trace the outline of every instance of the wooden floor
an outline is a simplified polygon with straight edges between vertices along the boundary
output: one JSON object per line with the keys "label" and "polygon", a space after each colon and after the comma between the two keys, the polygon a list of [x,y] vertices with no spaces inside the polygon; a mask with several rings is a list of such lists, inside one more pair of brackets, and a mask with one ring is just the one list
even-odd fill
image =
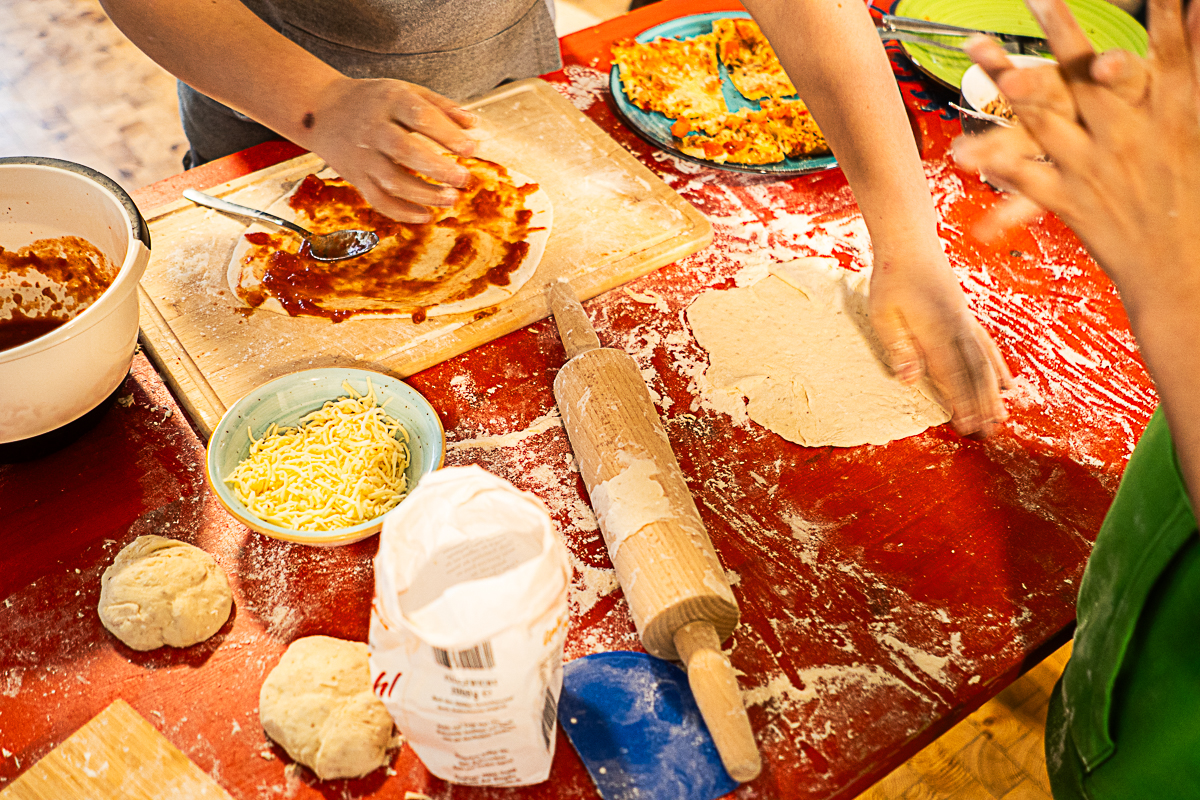
{"label": "wooden floor", "polygon": [[97,0],[0,0],[0,156],[28,155],[49,156],[84,164],[106,174],[129,191],[179,172],[187,146],[178,117],[174,79],[144,56],[108,21]]}
{"label": "wooden floor", "polygon": [[[37,155],[66,159],[92,167],[132,190],[179,172],[186,143],[177,115],[174,79],[134,48],[107,19],[97,0],[0,0],[0,156]],[[1068,645],[1027,674],[967,719],[861,796],[870,800],[937,798],[1043,799],[1049,796],[1043,753],[1043,727],[1049,693],[1069,655]],[[629,0],[559,0],[560,34],[623,13]]]}
{"label": "wooden floor", "polygon": [[966,719],[860,796],[860,800],[922,800],[948,798],[955,800],[1048,800],[1051,796],[1044,758],[1044,727],[1050,693],[1070,656],[1071,646],[1069,642]]}

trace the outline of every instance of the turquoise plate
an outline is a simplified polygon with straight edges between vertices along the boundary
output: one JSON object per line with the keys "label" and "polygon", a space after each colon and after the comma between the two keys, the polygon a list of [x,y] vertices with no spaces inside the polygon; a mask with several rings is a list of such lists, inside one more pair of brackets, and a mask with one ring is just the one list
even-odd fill
{"label": "turquoise plate", "polygon": [[[754,165],[718,163],[688,155],[678,150],[670,130],[673,121],[660,113],[644,111],[630,102],[622,90],[618,67],[614,63],[610,73],[610,89],[618,114],[627,125],[645,140],[679,158],[717,169],[743,173],[774,175],[784,177],[804,174],[836,167],[836,160],[832,155],[801,158],[790,158],[772,164]],[[661,38],[688,39],[711,32],[713,20],[725,18],[751,18],[746,12],[714,12],[678,18],[648,29],[637,36],[636,41],[646,43]],[[735,113],[743,108],[760,109],[760,102],[745,99],[733,86],[723,65],[719,65],[723,92],[729,111]]]}

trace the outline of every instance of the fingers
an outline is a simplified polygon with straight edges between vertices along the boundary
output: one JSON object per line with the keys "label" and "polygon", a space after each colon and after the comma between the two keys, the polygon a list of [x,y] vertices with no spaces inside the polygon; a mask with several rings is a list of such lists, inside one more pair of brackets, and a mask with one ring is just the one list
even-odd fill
{"label": "fingers", "polygon": [[[452,187],[465,187],[470,179],[470,172],[444,153],[439,151],[426,139],[392,126],[379,133],[378,150],[395,164]],[[416,186],[421,183],[426,189],[410,199],[429,205],[451,205],[457,199],[457,192],[447,187],[435,187],[426,182],[415,179],[402,185]]]}
{"label": "fingers", "polygon": [[945,407],[951,410],[951,423],[961,435],[989,436],[995,424],[1008,418],[999,391],[1012,383],[1011,375],[993,341],[971,314],[949,267],[915,263],[916,271],[906,270],[902,274],[876,271],[872,273],[870,320],[888,365],[899,380],[910,385],[927,377]]}
{"label": "fingers", "polygon": [[884,349],[888,365],[899,380],[908,385],[914,384],[925,375],[925,364],[919,348],[899,314],[891,312],[872,316],[873,327]]}
{"label": "fingers", "polygon": [[959,435],[985,437],[991,434],[995,424],[1007,420],[1007,413],[999,394],[1001,385],[1010,386],[1012,379],[994,343],[977,323],[971,331],[961,333],[949,344],[936,349],[932,359],[927,363],[917,343],[898,316],[886,319],[873,318],[874,329],[884,347],[888,363],[898,379],[909,386],[916,383],[927,373],[943,402],[951,408],[951,423]]}
{"label": "fingers", "polygon": [[374,197],[367,196],[367,187],[359,187],[368,201],[376,210],[400,222],[428,222],[434,217],[431,207],[450,207],[457,201],[458,192],[451,188],[434,185],[399,167],[388,159],[380,158],[381,162],[377,168],[366,172],[370,186],[376,193]]}
{"label": "fingers", "polygon": [[1077,114],[1074,100],[1061,74],[1051,61],[1047,61],[1045,67],[1016,68],[998,44],[984,35],[969,38],[963,45],[963,49],[975,62],[979,64],[1013,105],[1019,118],[1023,107],[1037,106],[1069,118],[1075,118]]}
{"label": "fingers", "polygon": [[404,193],[393,186],[386,187],[375,175],[367,175],[365,179],[357,181],[355,185],[360,191],[367,202],[378,212],[398,222],[407,223],[423,223],[431,221],[434,215],[428,207],[403,199],[400,195]]}
{"label": "fingers", "polygon": [[474,152],[478,142],[465,131],[476,122],[474,115],[460,109],[454,102],[423,87],[397,80],[347,78],[333,82],[323,93],[318,122],[305,146],[321,155],[340,174],[355,185],[378,211],[402,222],[425,222],[434,216],[430,207],[451,207],[460,197],[455,187],[466,187],[472,178],[470,172],[459,164],[454,154],[464,155]]}
{"label": "fingers", "polygon": [[988,74],[993,81],[1005,71],[1014,67],[1005,50],[995,40],[983,35],[975,35],[966,39],[962,46],[963,51]]}
{"label": "fingers", "polygon": [[452,106],[452,102],[422,87],[396,82],[391,88],[391,113],[394,120],[408,130],[417,132],[442,145],[451,151],[463,155],[468,155],[473,152],[476,145],[476,141],[465,133],[462,126],[448,116],[446,109]]}
{"label": "fingers", "polygon": [[1169,71],[1182,68],[1186,70],[1189,66],[1188,49],[1184,31],[1185,27],[1179,0],[1149,0],[1147,11],[1147,26],[1150,47],[1158,61]]}
{"label": "fingers", "polygon": [[951,422],[962,435],[986,437],[994,431],[995,425],[1007,419],[1007,413],[1000,395],[999,381],[989,353],[982,345],[977,333],[973,331],[969,334],[960,335],[955,341],[955,349],[961,364],[961,373],[965,382],[956,390],[963,400],[960,404],[968,410],[960,416],[957,412],[960,403],[955,404],[956,413]]}
{"label": "fingers", "polygon": [[[1031,162],[1040,152],[1026,133],[1020,131],[1020,137],[1004,136],[1001,142],[1016,142],[1009,147],[1003,147],[998,154],[991,142],[994,134],[977,137],[960,137],[952,143],[952,154],[960,166],[978,173],[991,183],[1011,193],[1004,196],[971,226],[970,234],[984,243],[991,243],[1000,239],[1009,230],[1037,219],[1043,212],[1043,208],[1034,201],[1020,193],[1013,184],[1013,179],[1008,173],[1009,162],[1022,163]],[[991,170],[996,163],[1002,176],[998,177]],[[1017,133],[1015,128],[1004,134]],[[1004,156],[1010,152],[1015,152],[1015,156]]]}
{"label": "fingers", "polygon": [[[425,98],[435,105],[452,120],[463,128],[473,128],[478,122],[476,115],[460,107],[456,102],[423,87],[419,87],[425,92]],[[472,153],[456,150],[459,154],[469,155]]]}
{"label": "fingers", "polygon": [[961,136],[954,139],[951,144],[951,153],[958,164],[966,170],[983,171],[990,160],[990,155],[998,148],[1002,149],[1005,155],[1031,159],[1042,157],[1044,153],[1041,147],[1025,127],[1005,128],[996,127],[979,134]]}
{"label": "fingers", "polygon": [[1053,53],[1069,79],[1086,79],[1091,60],[1096,56],[1094,49],[1068,7],[1063,0],[1026,0],[1028,6],[1045,32]]}
{"label": "fingers", "polygon": [[[1112,93],[1106,85],[1098,84],[1092,76],[1093,63],[1096,58],[1095,50],[1064,0],[1027,0],[1027,4],[1046,34],[1079,111],[1079,115],[1087,127],[1099,137],[1121,136],[1125,129],[1112,117]],[[1160,0],[1164,2],[1178,2],[1178,0]]]}
{"label": "fingers", "polygon": [[[1194,119],[1196,99],[1196,82],[1197,54],[1189,47],[1188,33],[1178,0],[1152,0],[1147,11],[1150,48],[1153,55],[1154,66],[1160,74],[1151,86],[1152,102],[1157,102],[1162,110],[1170,109],[1189,115],[1188,124]],[[1195,38],[1197,16],[1194,3],[1187,23],[1192,23],[1192,45],[1199,43]]]}
{"label": "fingers", "polygon": [[[973,320],[972,324],[976,332],[976,337],[982,342],[997,379],[998,385],[1001,392],[1011,391],[1015,386],[1015,382],[1004,358],[994,340],[977,320]],[[1002,415],[997,421],[1003,421],[1007,419],[1007,411],[1003,403],[999,403],[999,408]]]}
{"label": "fingers", "polygon": [[1016,194],[1005,197],[972,225],[969,233],[983,243],[992,243],[1002,238],[1006,232],[1018,226],[1022,226],[1039,218],[1045,212],[1042,207],[1022,195]]}
{"label": "fingers", "polygon": [[1060,175],[1054,166],[1036,158],[1037,151],[1032,152],[1026,137],[1008,135],[1011,131],[997,131],[977,137],[961,137],[952,143],[952,150],[955,160],[964,167],[982,173],[989,182],[1007,191],[1016,192],[1027,197],[1037,205],[1054,207],[1062,191]]}
{"label": "fingers", "polygon": [[1046,61],[1046,67],[1028,67],[1008,70],[998,77],[997,85],[1009,99],[1020,118],[1023,110],[1038,109],[1070,119],[1077,119],[1078,111],[1075,100],[1060,71],[1052,62]]}
{"label": "fingers", "polygon": [[1115,49],[1099,54],[1091,64],[1091,77],[1098,83],[1107,87],[1123,100],[1134,105],[1139,105],[1145,101],[1149,85],[1149,74],[1144,61],[1128,51]]}
{"label": "fingers", "polygon": [[998,379],[990,354],[979,339],[983,329],[972,326],[962,330],[948,343],[930,354],[929,365],[930,377],[952,409],[951,424],[961,436],[986,437],[992,433],[996,424],[1008,417],[1000,396]]}

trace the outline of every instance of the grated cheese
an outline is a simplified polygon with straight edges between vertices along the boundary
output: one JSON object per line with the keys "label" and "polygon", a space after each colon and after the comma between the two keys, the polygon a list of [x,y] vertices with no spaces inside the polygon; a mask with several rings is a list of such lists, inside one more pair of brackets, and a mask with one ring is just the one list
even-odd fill
{"label": "grated cheese", "polygon": [[326,531],[353,526],[384,514],[402,500],[408,490],[405,472],[409,462],[408,433],[399,422],[385,413],[384,405],[377,405],[374,389],[368,379],[366,395],[358,394],[347,381],[342,386],[349,394],[302,418],[298,427],[280,429],[272,423],[263,436],[255,441],[252,430],[246,429],[252,443],[250,453],[225,480],[239,500],[261,520],[294,530]]}

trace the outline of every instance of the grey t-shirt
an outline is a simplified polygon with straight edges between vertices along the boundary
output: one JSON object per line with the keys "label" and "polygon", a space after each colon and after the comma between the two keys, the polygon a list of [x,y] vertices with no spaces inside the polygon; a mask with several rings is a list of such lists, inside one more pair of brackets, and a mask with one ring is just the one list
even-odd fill
{"label": "grey t-shirt", "polygon": [[[273,28],[346,75],[358,78],[395,78],[415,83],[457,100],[477,95],[505,82],[554,71],[562,65],[549,0],[340,0],[241,0]],[[182,122],[192,148],[192,166],[275,137],[269,130],[180,83],[179,92]]]}

